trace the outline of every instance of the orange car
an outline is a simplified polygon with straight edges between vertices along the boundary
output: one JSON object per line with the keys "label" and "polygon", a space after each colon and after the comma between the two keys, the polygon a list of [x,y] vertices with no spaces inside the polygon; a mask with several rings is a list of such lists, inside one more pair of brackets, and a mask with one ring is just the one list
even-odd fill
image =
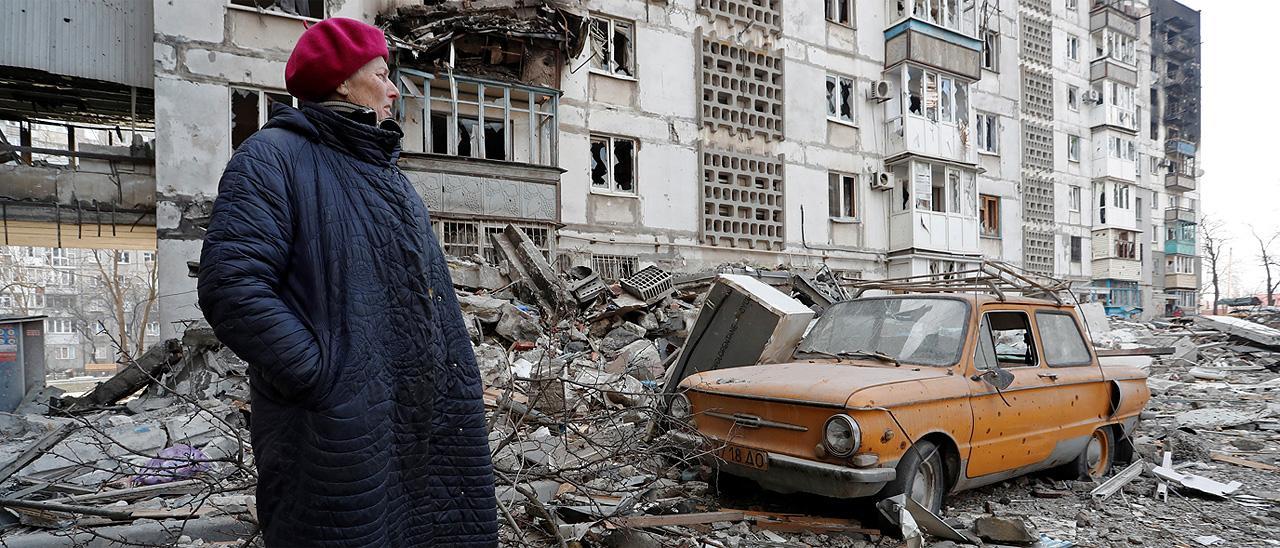
{"label": "orange car", "polygon": [[1038,470],[1061,466],[1082,478],[1106,475],[1118,453],[1133,451],[1128,440],[1149,397],[1145,373],[1136,367],[1101,366],[1081,327],[1074,307],[1037,299],[963,295],[914,295],[858,298],[831,306],[802,340],[792,362],[701,372],[682,381],[671,412],[702,435],[673,433],[688,443],[713,442],[710,453],[723,472],[748,478],[773,491],[809,493],[839,498],[908,496],[934,512],[940,511],[944,494],[985,485]]}

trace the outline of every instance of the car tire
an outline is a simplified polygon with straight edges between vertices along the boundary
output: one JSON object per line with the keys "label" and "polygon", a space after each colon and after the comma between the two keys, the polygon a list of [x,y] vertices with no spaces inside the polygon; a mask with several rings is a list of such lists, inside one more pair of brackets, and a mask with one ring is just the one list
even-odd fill
{"label": "car tire", "polygon": [[[897,472],[895,479],[885,485],[880,492],[879,498],[885,499],[904,494],[914,499],[924,507],[936,514],[940,513],[947,485],[947,480],[942,449],[931,441],[921,440],[916,442],[906,451],[896,467]],[[897,516],[893,516],[895,525]]]}
{"label": "car tire", "polygon": [[1116,440],[1113,429],[1109,426],[1104,426],[1094,431],[1082,452],[1067,468],[1074,474],[1076,479],[1083,481],[1094,480],[1100,480],[1109,473],[1115,460],[1117,448]]}

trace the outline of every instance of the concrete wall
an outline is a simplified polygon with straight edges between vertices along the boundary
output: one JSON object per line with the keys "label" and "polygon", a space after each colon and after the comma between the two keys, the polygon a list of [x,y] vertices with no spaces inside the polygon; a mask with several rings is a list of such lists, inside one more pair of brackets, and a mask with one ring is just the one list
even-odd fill
{"label": "concrete wall", "polygon": [[[196,2],[156,2],[154,9],[154,56],[156,108],[156,193],[158,250],[163,337],[170,337],[183,328],[179,321],[203,318],[195,303],[195,279],[188,276],[187,261],[197,261],[204,233],[198,224],[207,218],[217,191],[217,183],[230,155],[230,87],[246,87],[284,93],[284,67],[291,49],[305,28],[303,18],[269,11],[265,12],[239,8],[222,1]],[[327,3],[329,15],[372,21],[378,13],[408,1],[382,0],[332,0]]]}

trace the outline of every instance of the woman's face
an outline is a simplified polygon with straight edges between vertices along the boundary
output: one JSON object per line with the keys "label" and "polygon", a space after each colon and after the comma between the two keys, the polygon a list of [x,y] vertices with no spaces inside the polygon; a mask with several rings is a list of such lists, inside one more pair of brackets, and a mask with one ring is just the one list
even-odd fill
{"label": "woman's face", "polygon": [[337,88],[336,93],[349,102],[370,108],[376,112],[380,121],[391,117],[394,102],[399,96],[397,87],[389,78],[389,68],[385,60],[381,57],[377,57],[367,63],[345,81]]}

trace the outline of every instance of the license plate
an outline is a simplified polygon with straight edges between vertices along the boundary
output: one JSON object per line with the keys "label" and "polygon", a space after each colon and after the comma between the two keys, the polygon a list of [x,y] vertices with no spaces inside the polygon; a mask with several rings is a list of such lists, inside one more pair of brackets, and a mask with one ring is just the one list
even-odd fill
{"label": "license plate", "polygon": [[768,470],[768,457],[766,452],[731,444],[727,444],[717,451],[717,456],[724,461],[760,470]]}

